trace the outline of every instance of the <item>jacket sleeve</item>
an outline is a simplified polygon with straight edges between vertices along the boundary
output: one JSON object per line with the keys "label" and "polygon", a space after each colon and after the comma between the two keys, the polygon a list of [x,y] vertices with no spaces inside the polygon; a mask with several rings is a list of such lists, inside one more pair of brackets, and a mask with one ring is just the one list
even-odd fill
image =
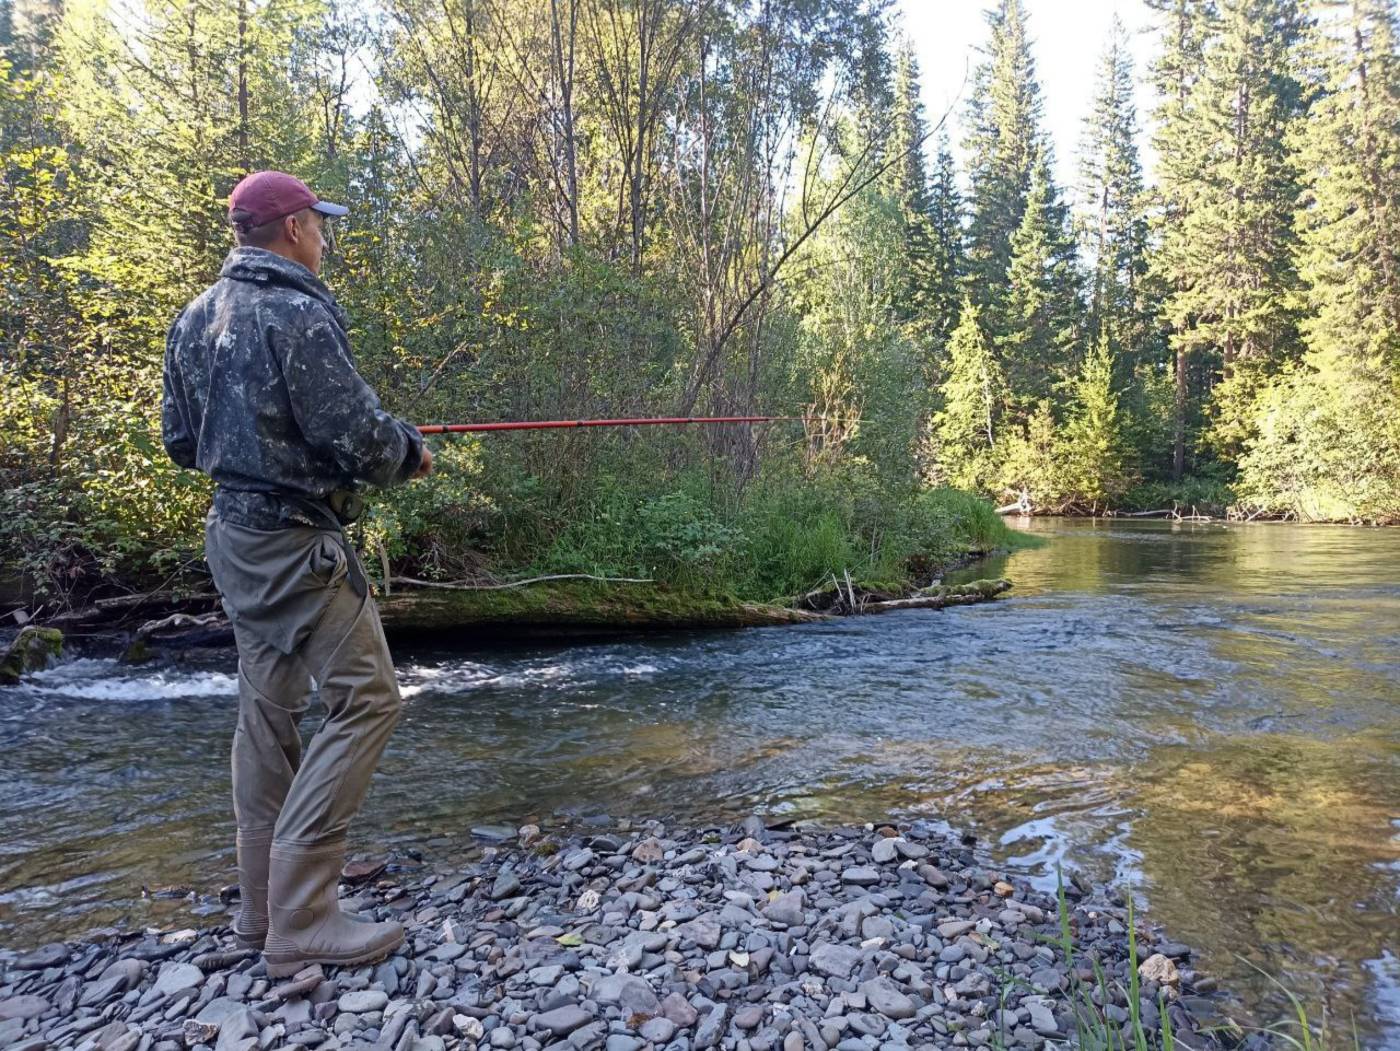
{"label": "jacket sleeve", "polygon": [[172,326],[167,336],[163,375],[162,420],[162,441],[169,457],[181,468],[191,469],[196,467],[196,443],[188,420],[186,416],[177,373],[179,368],[176,350],[182,316]]}
{"label": "jacket sleeve", "polygon": [[423,440],[417,429],[383,411],[378,397],[355,369],[346,335],[326,308],[316,303],[303,310],[297,322],[287,327],[283,346],[276,347],[295,420],[310,446],[329,455],[341,468],[358,481],[386,487],[407,481],[418,468],[422,458]]}

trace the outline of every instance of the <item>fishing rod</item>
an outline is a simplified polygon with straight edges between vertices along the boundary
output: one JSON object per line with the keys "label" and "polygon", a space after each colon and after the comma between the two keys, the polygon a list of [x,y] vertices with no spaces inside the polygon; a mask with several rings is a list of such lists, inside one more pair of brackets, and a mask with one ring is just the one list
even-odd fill
{"label": "fishing rod", "polygon": [[577,419],[530,421],[515,421],[463,424],[434,424],[418,425],[417,430],[424,435],[526,430],[562,429],[590,427],[608,427],[709,424],[738,424],[795,421],[805,422],[829,419],[824,417],[790,416],[715,416],[711,417],[660,417],[605,419]]}

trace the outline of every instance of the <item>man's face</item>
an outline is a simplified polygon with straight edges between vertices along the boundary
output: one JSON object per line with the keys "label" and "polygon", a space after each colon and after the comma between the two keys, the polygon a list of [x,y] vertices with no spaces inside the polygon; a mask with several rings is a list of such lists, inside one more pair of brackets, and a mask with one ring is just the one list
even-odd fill
{"label": "man's face", "polygon": [[306,209],[291,218],[295,224],[293,236],[288,239],[292,241],[293,258],[315,274],[320,274],[324,253],[330,249],[330,234],[327,217],[311,209]]}

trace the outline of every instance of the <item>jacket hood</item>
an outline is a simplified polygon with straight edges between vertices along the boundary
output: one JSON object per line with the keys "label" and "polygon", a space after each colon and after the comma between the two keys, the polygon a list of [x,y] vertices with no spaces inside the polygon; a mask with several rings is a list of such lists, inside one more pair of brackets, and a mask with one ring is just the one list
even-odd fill
{"label": "jacket hood", "polygon": [[276,253],[258,247],[240,246],[230,251],[221,269],[220,277],[264,285],[278,285],[292,288],[319,300],[331,307],[337,306],[334,298],[322,281],[303,265]]}

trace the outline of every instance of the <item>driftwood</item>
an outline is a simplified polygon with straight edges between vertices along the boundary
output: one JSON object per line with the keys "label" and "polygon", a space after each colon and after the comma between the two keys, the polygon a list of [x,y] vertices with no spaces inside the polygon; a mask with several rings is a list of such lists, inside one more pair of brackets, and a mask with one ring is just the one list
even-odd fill
{"label": "driftwood", "polygon": [[989,601],[1012,587],[1011,581],[1003,579],[993,580],[979,580],[968,584],[930,589],[908,598],[866,603],[863,608],[864,612],[877,613],[906,609],[939,609],[951,606],[974,604]]}
{"label": "driftwood", "polygon": [[587,580],[606,583],[647,584],[656,582],[651,578],[631,578],[609,577],[590,574],[558,574],[542,576],[500,584],[479,584],[464,582],[437,582],[408,577],[392,577],[389,583],[423,588],[466,591],[505,590],[542,582],[564,580]]}
{"label": "driftwood", "polygon": [[146,622],[137,628],[134,637],[138,639],[149,639],[162,633],[217,628],[227,625],[227,621],[220,612],[211,612],[203,615],[193,615],[182,613],[176,613],[160,619]]}

